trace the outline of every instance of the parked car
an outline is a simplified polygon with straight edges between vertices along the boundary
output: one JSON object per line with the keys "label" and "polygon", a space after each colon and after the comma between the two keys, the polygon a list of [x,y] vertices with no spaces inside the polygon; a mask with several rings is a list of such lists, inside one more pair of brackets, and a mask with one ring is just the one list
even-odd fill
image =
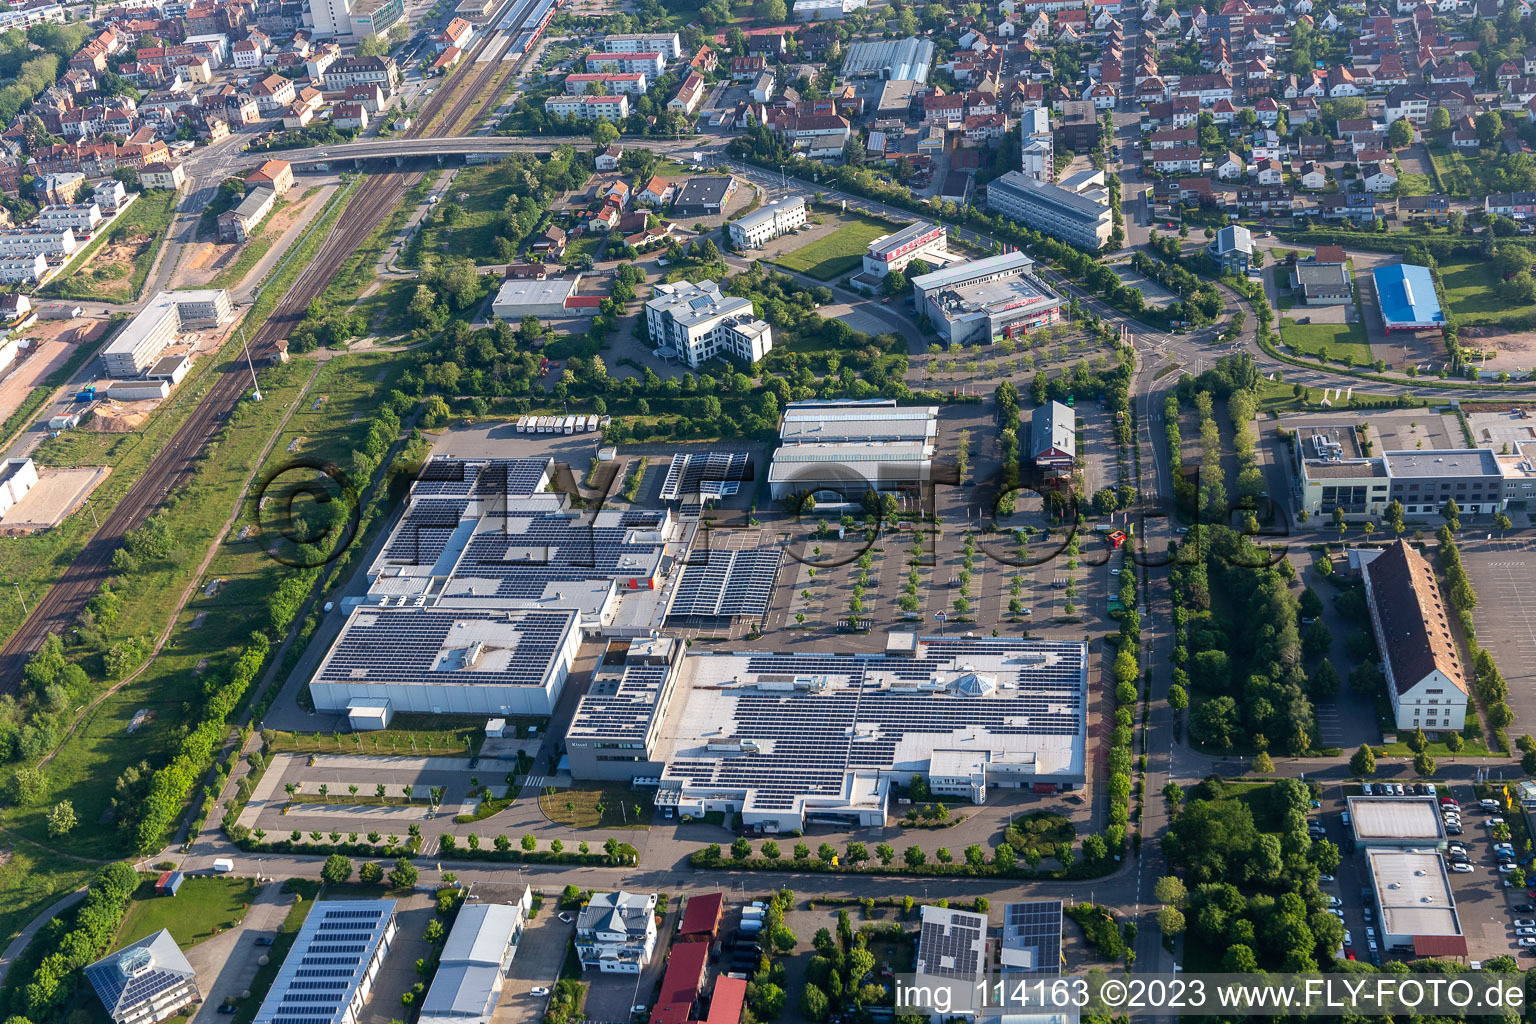
{"label": "parked car", "polygon": [[1515,934],[1518,936],[1529,936],[1536,937],[1536,927],[1523,927],[1515,929]]}
{"label": "parked car", "polygon": [[551,993],[549,987],[537,986],[530,989],[530,995],[537,996],[547,996]]}
{"label": "parked car", "polygon": [[1327,883],[1331,883],[1336,881],[1336,878],[1333,874],[1319,874],[1319,881]]}
{"label": "parked car", "polygon": [[1515,928],[1525,927],[1536,928],[1536,919],[1515,919],[1512,923]]}
{"label": "parked car", "polygon": [[1504,862],[1499,864],[1497,869],[1500,874],[1507,874],[1517,869],[1516,866],[1513,862]]}
{"label": "parked car", "polygon": [[255,940],[255,945],[263,947],[269,947],[273,945],[274,941],[272,937],[266,936],[258,936]]}
{"label": "parked car", "polygon": [[237,1008],[234,1004],[228,1003],[222,1003],[217,1009],[218,1014],[232,1015],[237,1012]]}
{"label": "parked car", "polygon": [[1536,937],[1522,937],[1517,940],[1517,944],[1523,948],[1531,948],[1536,947]]}
{"label": "parked car", "polygon": [[1473,869],[1469,863],[1463,862],[1457,862],[1450,865],[1450,871],[1457,873],[1470,873]]}

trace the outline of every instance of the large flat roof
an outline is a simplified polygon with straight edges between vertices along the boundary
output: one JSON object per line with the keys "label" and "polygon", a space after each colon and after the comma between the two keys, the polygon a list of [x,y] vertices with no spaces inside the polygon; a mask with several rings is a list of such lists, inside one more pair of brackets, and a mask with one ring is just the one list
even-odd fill
{"label": "large flat roof", "polygon": [[1435,799],[1428,796],[1401,797],[1351,796],[1347,801],[1355,837],[1363,844],[1379,841],[1421,840],[1433,844],[1445,838],[1444,825]]}
{"label": "large flat roof", "polygon": [[515,304],[520,305],[550,305],[563,304],[565,300],[575,293],[580,282],[578,278],[554,278],[541,280],[521,278],[505,279],[501,285],[493,301],[493,305]]}
{"label": "large flat roof", "polygon": [[1402,478],[1446,477],[1483,475],[1497,477],[1500,473],[1497,461],[1491,449],[1420,450],[1388,451],[1382,454],[1392,476]]}
{"label": "large flat roof", "polygon": [[436,607],[382,607],[363,604],[354,610],[313,677],[313,682],[367,686],[408,685],[483,685],[545,687],[560,658],[570,632],[577,628],[576,612],[562,608],[543,611]]}
{"label": "large flat roof", "polygon": [[908,225],[893,233],[871,242],[868,246],[869,254],[877,258],[883,258],[905,245],[934,230],[935,226],[932,222],[917,222]]}
{"label": "large flat roof", "polygon": [[523,914],[520,906],[477,902],[465,904],[459,912],[441,954],[439,968],[422,1004],[420,1021],[430,1024],[471,1024],[490,1020],[501,989],[501,969],[521,926]]}
{"label": "large flat roof", "polygon": [[1373,272],[1382,317],[1387,326],[1426,326],[1443,325],[1445,318],[1435,291],[1432,275],[1428,268],[1406,264],[1376,267]]}
{"label": "large flat roof", "polygon": [[1015,272],[1024,273],[1033,267],[1035,261],[1023,251],[996,255],[981,259],[957,263],[914,278],[912,282],[915,287],[926,292],[945,287],[957,287],[977,278],[1002,273]]}
{"label": "large flat roof", "polygon": [[932,443],[937,433],[937,406],[897,406],[891,401],[877,400],[869,402],[820,402],[790,403],[780,423],[780,440],[785,445],[822,444],[875,441]]}
{"label": "large flat roof", "polygon": [[986,184],[990,194],[995,189],[1012,193],[1016,196],[1052,208],[1058,213],[1084,223],[1096,223],[1110,214],[1109,208],[1087,197],[1052,184],[1036,180],[1018,171],[1011,171]]}
{"label": "large flat roof", "polygon": [[1385,935],[1436,938],[1463,935],[1444,861],[1437,852],[1430,850],[1403,850],[1372,848],[1365,851]]}
{"label": "large flat roof", "polygon": [[657,746],[657,759],[666,762],[662,787],[741,794],[745,811],[798,811],[809,798],[860,799],[860,789],[885,772],[927,771],[937,751],[971,752],[989,764],[1048,782],[1081,783],[1085,774],[1086,648],[1081,643],[1004,638],[924,637],[912,657],[867,654],[758,652],[689,654]]}
{"label": "large flat roof", "polygon": [[858,42],[849,46],[842,67],[843,77],[855,77],[876,75],[893,80],[926,81],[934,52],[934,43],[929,39],[908,38],[900,40]]}
{"label": "large flat roof", "polygon": [[177,317],[177,329],[180,329],[180,305],[185,304],[200,304],[214,302],[225,293],[223,289],[201,289],[195,290],[163,291],[157,294],[117,335],[103,351],[103,356],[118,354],[130,354],[134,352],[147,334],[158,329],[168,316]]}

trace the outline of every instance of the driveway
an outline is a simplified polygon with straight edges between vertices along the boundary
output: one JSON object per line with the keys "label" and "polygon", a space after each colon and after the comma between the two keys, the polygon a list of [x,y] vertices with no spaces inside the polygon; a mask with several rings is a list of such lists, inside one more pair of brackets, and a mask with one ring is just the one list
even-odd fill
{"label": "driveway", "polygon": [[255,945],[258,937],[274,938],[297,896],[281,894],[282,881],[274,881],[262,888],[240,925],[187,950],[186,955],[197,975],[204,999],[193,1018],[193,1024],[211,1024],[218,1019],[217,1008],[228,997],[239,997],[254,981],[262,956],[270,951],[267,947]]}

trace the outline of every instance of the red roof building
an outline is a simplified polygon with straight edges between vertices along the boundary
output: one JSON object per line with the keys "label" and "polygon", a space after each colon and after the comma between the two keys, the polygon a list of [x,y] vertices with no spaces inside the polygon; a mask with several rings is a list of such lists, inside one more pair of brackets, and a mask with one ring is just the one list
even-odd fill
{"label": "red roof building", "polygon": [[657,1000],[651,1012],[651,1024],[688,1024],[693,1018],[693,1007],[702,989],[710,948],[707,943],[676,943],[671,950]]}
{"label": "red roof building", "polygon": [[741,1020],[747,982],[743,979],[721,976],[715,982],[709,1012],[705,1024],[739,1024]]}
{"label": "red roof building", "polygon": [[723,893],[710,893],[692,897],[688,900],[682,920],[678,937],[682,942],[710,942],[716,937],[723,910]]}

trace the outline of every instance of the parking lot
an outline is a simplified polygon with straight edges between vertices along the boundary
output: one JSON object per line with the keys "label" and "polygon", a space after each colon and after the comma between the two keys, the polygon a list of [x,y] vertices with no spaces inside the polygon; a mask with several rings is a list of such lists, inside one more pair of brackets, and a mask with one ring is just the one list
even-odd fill
{"label": "parking lot", "polygon": [[1513,736],[1536,730],[1536,595],[1529,586],[1531,566],[1536,565],[1529,540],[1489,540],[1480,535],[1478,540],[1462,543],[1462,562],[1479,600],[1473,612],[1479,642],[1485,645],[1509,686],[1509,704],[1515,719],[1507,731]]}
{"label": "parking lot", "polygon": [[[1536,953],[1536,943],[1525,949],[1517,943],[1523,936],[1515,935],[1515,918],[1536,919],[1536,899],[1524,888],[1504,886],[1489,822],[1500,816],[1481,810],[1472,785],[1464,783],[1454,785],[1436,784],[1436,799],[1451,798],[1459,803],[1462,835],[1449,835],[1450,843],[1462,845],[1469,870],[1449,869],[1449,879],[1470,961],[1479,962],[1498,955],[1517,956],[1523,966],[1531,966],[1528,957]],[[1345,948],[1361,961],[1372,962],[1371,938],[1380,946],[1380,921],[1372,903],[1364,847],[1349,853],[1350,830],[1342,820],[1347,795],[1363,795],[1358,784],[1328,784],[1310,820],[1322,824],[1325,836],[1345,850],[1333,881],[1320,882],[1321,891],[1341,901],[1339,906],[1351,943]],[[1406,775],[1400,784],[1411,795],[1413,782]],[[1380,782],[1372,782],[1375,795],[1381,795]],[[1381,948],[1375,952],[1386,959],[1391,951]],[[1392,771],[1397,765],[1382,765],[1382,771]],[[1447,853],[1449,867],[1453,855],[1449,846]]]}

